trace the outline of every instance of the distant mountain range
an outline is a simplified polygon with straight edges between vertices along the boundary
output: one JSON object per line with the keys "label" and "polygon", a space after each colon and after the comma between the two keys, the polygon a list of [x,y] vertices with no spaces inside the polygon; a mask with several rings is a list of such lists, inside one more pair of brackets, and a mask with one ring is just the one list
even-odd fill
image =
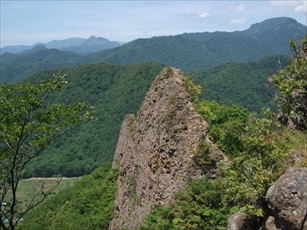
{"label": "distant mountain range", "polygon": [[61,40],[55,40],[45,43],[40,42],[35,44],[31,46],[20,45],[18,46],[7,46],[0,49],[0,54],[2,54],[8,52],[10,53],[31,52],[38,46],[40,47],[44,46],[47,49],[54,49],[70,51],[78,53],[89,53],[112,48],[119,46],[123,44],[123,42],[109,41],[108,39],[99,37],[92,36],[87,39],[75,37],[67,39]]}
{"label": "distant mountain range", "polygon": [[[137,39],[125,44],[118,43],[114,44],[103,38],[97,38],[93,36],[84,41],[79,45],[58,49],[48,49],[47,45],[38,45],[29,50],[14,54],[6,52],[0,56],[1,71],[0,82],[13,82],[23,78],[27,75],[42,70],[73,66],[87,63],[104,62],[115,64],[131,64],[141,62],[149,62],[160,63],[182,69],[185,72],[199,72],[227,62],[240,62],[255,61],[266,56],[283,55],[291,56],[289,44],[290,39],[300,40],[306,36],[307,32],[307,26],[301,24],[292,18],[283,17],[279,18],[268,19],[264,21],[253,25],[248,29],[243,31],[227,32],[214,32],[188,33],[172,36],[163,36],[144,39]],[[109,48],[97,52],[93,52],[100,47]],[[67,39],[76,42],[81,42],[80,39]],[[54,47],[60,43],[53,41]],[[65,41],[66,46],[70,41]],[[117,47],[111,48],[112,44]]]}

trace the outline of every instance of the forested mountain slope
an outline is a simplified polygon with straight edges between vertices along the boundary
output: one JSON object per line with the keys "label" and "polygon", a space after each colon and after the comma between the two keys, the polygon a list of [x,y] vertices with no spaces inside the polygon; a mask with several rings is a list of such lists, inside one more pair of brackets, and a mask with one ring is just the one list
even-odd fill
{"label": "forested mountain slope", "polygon": [[290,55],[290,50],[288,45],[289,41],[289,38],[293,39],[297,41],[301,40],[305,36],[307,32],[307,26],[299,23],[295,20],[291,18],[285,17],[275,18],[265,20],[262,22],[251,25],[249,29],[243,31],[237,32],[240,34],[251,37],[255,40],[263,43],[277,51],[280,54]]}
{"label": "forested mountain slope", "polygon": [[275,105],[268,93],[267,87],[265,86],[270,72],[276,73],[279,69],[284,68],[288,63],[288,56],[272,56],[259,59],[260,60],[255,61],[240,63],[229,62],[203,71],[197,74],[198,78],[196,82],[202,86],[202,98],[210,100],[214,100],[221,104],[234,105],[240,105],[246,108],[251,112],[261,112],[262,107],[270,107],[274,109]]}
{"label": "forested mountain slope", "polygon": [[35,47],[31,50],[29,52],[18,54],[5,53],[0,56],[0,83],[4,82],[11,83],[15,82],[21,79],[30,74],[43,70],[53,69],[62,67],[75,66],[83,63],[82,59],[82,55],[67,51],[62,51],[55,49],[47,49],[43,46]]}
{"label": "forested mountain slope", "polygon": [[[89,57],[88,61],[103,60],[110,63],[125,63],[130,64],[143,60],[162,63],[182,69],[186,71],[197,71],[230,61],[237,61],[241,62],[251,60],[255,60],[266,55],[275,54],[274,50],[269,47],[263,46],[263,44],[247,37],[231,33],[216,32],[212,39],[198,41],[191,39],[186,35],[182,35],[163,37],[156,37],[148,39],[138,39],[120,47],[102,52],[99,52]],[[254,42],[253,46],[249,45]]]}
{"label": "forested mountain slope", "polygon": [[[179,68],[186,72],[194,71],[195,72],[227,62],[239,62],[254,61],[264,56],[281,55],[289,55],[289,39],[301,40],[306,35],[307,27],[290,18],[273,18],[257,24],[256,26],[252,25],[250,29],[240,32],[215,32],[187,33],[174,36],[167,36],[155,37],[148,39],[138,39],[120,47],[113,49],[98,52],[88,57],[88,61],[101,60],[112,63],[132,63],[140,61],[150,61],[162,63]],[[266,25],[270,25],[268,29]]]}
{"label": "forested mountain slope", "polygon": [[102,63],[88,64],[70,68],[65,68],[49,71],[44,71],[33,74],[24,79],[24,81],[39,82],[43,79],[50,79],[54,73],[58,76],[68,74],[67,78],[71,83],[59,93],[50,98],[49,103],[64,103],[83,102],[88,101],[90,105],[95,106],[95,114],[97,120],[89,122],[80,126],[68,133],[63,137],[55,142],[53,146],[46,150],[42,156],[32,161],[24,172],[24,177],[42,176],[49,177],[54,175],[73,176],[80,176],[90,173],[103,162],[112,160],[116,144],[121,123],[127,113],[136,113],[144,96],[149,88],[151,83],[155,77],[162,69],[163,65],[148,63],[141,63],[127,66],[121,65],[113,65]]}

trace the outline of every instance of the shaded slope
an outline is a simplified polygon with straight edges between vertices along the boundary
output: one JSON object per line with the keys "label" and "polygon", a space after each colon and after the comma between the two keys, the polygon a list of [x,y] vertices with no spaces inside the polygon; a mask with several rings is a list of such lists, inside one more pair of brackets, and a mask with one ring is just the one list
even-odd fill
{"label": "shaded slope", "polygon": [[233,104],[242,106],[246,108],[251,112],[253,111],[260,112],[263,106],[274,108],[274,105],[272,99],[268,94],[267,89],[265,85],[269,76],[269,72],[273,72],[275,73],[281,68],[287,65],[288,61],[287,56],[274,56],[272,57],[266,57],[256,61],[241,63],[226,63],[203,71],[198,75],[198,83],[202,85],[202,98],[210,100],[215,100],[219,103],[231,105]]}
{"label": "shaded slope", "polygon": [[138,39],[117,48],[98,52],[88,57],[86,61],[102,60],[111,63],[124,63],[129,64],[141,61],[150,61],[162,63],[179,68],[186,72],[195,72],[227,62],[239,62],[254,61],[262,57],[277,55],[289,55],[289,39],[301,40],[306,35],[307,27],[290,18],[273,18],[253,25],[248,30],[231,32],[211,32],[189,33],[173,36],[163,36],[146,39]]}
{"label": "shaded slope", "polygon": [[[259,59],[261,57],[266,56],[271,54],[275,54],[274,50],[251,38],[233,33],[219,32],[212,34],[208,33],[192,34],[186,34],[174,36],[156,37],[148,39],[138,39],[118,48],[102,51],[88,57],[87,61],[91,62],[95,60],[102,60],[111,63],[122,63],[129,64],[141,61],[149,61],[161,63],[179,68],[185,71],[197,71],[211,67],[229,61],[238,61],[240,62]],[[197,35],[197,39],[193,38]]]}
{"label": "shaded slope", "polygon": [[40,49],[36,51],[35,46],[32,51],[20,54],[12,54],[6,53],[0,56],[0,61],[1,65],[0,72],[0,83],[4,82],[11,83],[15,82],[23,78],[28,75],[42,70],[53,69],[63,67],[75,66],[84,63],[82,60],[82,55],[71,52],[65,51],[60,51],[56,49]]}

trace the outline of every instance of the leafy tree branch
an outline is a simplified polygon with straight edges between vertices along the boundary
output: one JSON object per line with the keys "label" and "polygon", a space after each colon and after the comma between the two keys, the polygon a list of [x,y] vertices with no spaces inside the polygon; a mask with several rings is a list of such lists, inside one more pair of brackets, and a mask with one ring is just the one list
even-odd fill
{"label": "leafy tree branch", "polygon": [[[291,39],[290,44],[293,50],[294,56],[288,60],[290,64],[285,68],[278,71],[278,74],[272,74],[267,83],[267,87],[271,96],[273,96],[276,103],[278,107],[279,111],[278,119],[283,123],[293,127],[297,129],[303,130],[307,130],[307,35],[301,42],[301,47],[297,46],[297,44]],[[280,93],[275,93],[274,96],[271,90],[272,86],[277,87],[280,91]]]}
{"label": "leafy tree branch", "polygon": [[0,213],[1,218],[0,225],[2,229],[15,229],[16,225],[28,211],[32,209],[44,200],[55,188],[60,183],[60,179],[55,185],[50,188],[46,188],[44,182],[41,183],[41,188],[33,194],[29,201],[24,204],[17,198],[17,191],[19,183],[21,179],[21,175],[28,163],[33,159],[39,156],[55,139],[60,137],[72,127],[87,121],[93,119],[93,108],[86,103],[77,103],[69,105],[61,104],[55,104],[47,105],[46,100],[50,94],[60,90],[67,84],[66,75],[62,76],[54,76],[54,79],[41,82],[40,84],[36,85],[29,83],[9,85],[5,83],[1,86],[0,97],[0,164],[1,194]]}

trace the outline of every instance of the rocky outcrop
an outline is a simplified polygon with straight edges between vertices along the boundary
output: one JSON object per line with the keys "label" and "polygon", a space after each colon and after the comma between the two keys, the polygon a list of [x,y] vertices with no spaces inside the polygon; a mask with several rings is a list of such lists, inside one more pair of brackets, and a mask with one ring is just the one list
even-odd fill
{"label": "rocky outcrop", "polygon": [[307,230],[307,167],[302,168],[289,168],[276,182],[268,191],[266,197],[268,204],[269,208],[271,209],[275,219],[276,226],[280,226],[281,229],[302,230]]}
{"label": "rocky outcrop", "polygon": [[[115,200],[115,216],[108,229],[119,229],[125,227],[129,229],[135,229],[144,219],[151,207],[161,204],[167,205],[172,203],[176,192],[185,187],[188,181],[203,177],[206,173],[212,177],[216,177],[216,162],[225,160],[225,156],[210,141],[207,135],[208,125],[192,106],[192,100],[184,85],[184,76],[180,70],[168,67],[161,72],[156,78],[145,98],[137,116],[127,115],[122,125],[113,163],[114,168],[119,167],[118,189]],[[201,155],[207,160],[199,162],[197,156]]]}
{"label": "rocky outcrop", "polygon": [[[287,170],[285,174],[283,174],[267,192],[266,199],[269,210],[265,218],[260,218],[243,215],[239,212],[236,213],[229,217],[227,230],[245,230],[249,229],[262,230],[307,230],[307,167],[297,168],[292,167]],[[259,228],[259,224],[263,226]]]}

